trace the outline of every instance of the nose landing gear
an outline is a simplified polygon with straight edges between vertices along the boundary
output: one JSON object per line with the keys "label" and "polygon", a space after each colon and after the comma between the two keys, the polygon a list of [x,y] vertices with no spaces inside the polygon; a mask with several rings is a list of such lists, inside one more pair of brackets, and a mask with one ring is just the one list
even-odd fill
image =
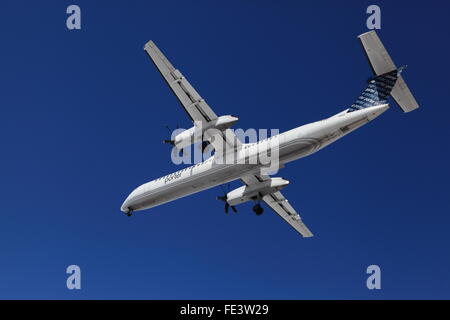
{"label": "nose landing gear", "polygon": [[128,207],[128,211],[124,212],[128,217],[131,217],[132,215],[133,210],[129,208]]}

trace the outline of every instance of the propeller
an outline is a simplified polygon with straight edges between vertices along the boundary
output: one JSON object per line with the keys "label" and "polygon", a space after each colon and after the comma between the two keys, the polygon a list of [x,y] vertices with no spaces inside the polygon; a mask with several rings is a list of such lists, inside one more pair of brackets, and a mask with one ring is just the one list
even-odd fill
{"label": "propeller", "polygon": [[[170,144],[174,146],[174,142],[175,141],[166,139],[162,141],[164,142],[162,143],[169,144]],[[169,132],[169,135],[173,134],[172,133],[172,132],[168,125],[165,126]],[[178,124],[177,127],[178,129]]]}
{"label": "propeller", "polygon": [[[174,140],[172,140],[164,139],[163,142],[165,144],[169,144],[173,146],[174,147],[175,147],[175,143]],[[168,125],[165,126],[169,132],[170,135],[172,135],[172,132]],[[182,149],[180,149],[180,155],[182,158],[184,150]],[[177,123],[176,129],[179,129],[179,125]]]}
{"label": "propeller", "polygon": [[[232,207],[231,208],[235,214],[236,212],[237,214],[237,210],[235,206],[231,206],[230,205],[227,201],[227,194],[224,189],[222,185],[221,184],[221,188],[224,194],[223,196],[217,196],[216,199],[224,202],[225,204],[224,210],[227,215],[230,207]],[[229,185],[228,183],[228,187],[229,189]]]}

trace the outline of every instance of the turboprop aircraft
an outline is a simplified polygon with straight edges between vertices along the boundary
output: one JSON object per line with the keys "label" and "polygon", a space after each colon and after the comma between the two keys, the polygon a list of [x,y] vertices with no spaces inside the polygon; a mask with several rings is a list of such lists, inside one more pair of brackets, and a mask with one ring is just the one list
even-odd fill
{"label": "turboprop aircraft", "polygon": [[[225,213],[231,208],[236,213],[236,205],[249,201],[254,201],[253,211],[258,215],[263,212],[261,201],[272,209],[304,237],[313,236],[296,211],[280,191],[290,183],[287,179],[272,176],[265,170],[268,166],[261,161],[263,154],[275,152],[278,156],[278,165],[280,169],[287,163],[314,153],[379,116],[389,108],[388,99],[390,95],[404,112],[409,112],[419,107],[401,75],[402,68],[396,67],[374,30],[358,36],[374,74],[363,91],[353,104],[346,109],[326,119],[301,126],[280,134],[252,143],[242,143],[230,128],[239,119],[230,115],[218,116],[178,70],[167,59],[152,41],[145,44],[145,50],[195,125],[191,129],[181,132],[169,141],[175,148],[183,148],[199,141],[194,137],[201,137],[202,144],[209,143],[215,150],[215,154],[204,161],[139,186],[128,196],[121,206],[121,210],[129,216],[135,211],[151,208],[197,192],[239,179],[244,185],[217,198],[225,203]],[[223,161],[225,157],[231,156],[233,161]]]}

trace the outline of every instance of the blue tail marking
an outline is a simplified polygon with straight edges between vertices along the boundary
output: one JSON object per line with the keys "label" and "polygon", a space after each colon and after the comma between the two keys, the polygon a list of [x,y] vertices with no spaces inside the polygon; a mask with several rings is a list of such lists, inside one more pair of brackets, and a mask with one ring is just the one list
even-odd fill
{"label": "blue tail marking", "polygon": [[386,104],[391,91],[395,84],[397,80],[399,74],[403,69],[403,67],[372,78],[368,82],[368,86],[351,106],[347,112],[351,112],[378,105]]}

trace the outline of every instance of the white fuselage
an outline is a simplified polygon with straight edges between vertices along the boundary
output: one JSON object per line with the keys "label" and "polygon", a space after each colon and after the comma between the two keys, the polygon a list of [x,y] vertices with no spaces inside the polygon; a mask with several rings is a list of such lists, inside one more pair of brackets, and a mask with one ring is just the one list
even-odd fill
{"label": "white fuselage", "polygon": [[285,163],[307,156],[319,150],[375,118],[388,109],[388,104],[366,108],[352,112],[344,111],[324,120],[304,125],[280,134],[274,137],[251,144],[244,144],[233,153],[236,159],[233,163],[217,161],[217,155],[211,157],[205,161],[170,174],[144,184],[135,189],[127,198],[122,205],[121,210],[127,212],[141,210],[149,208],[216,186],[235,180],[250,174],[260,174],[263,167],[268,166],[260,163],[246,164],[240,160],[259,156],[261,152],[265,153],[272,139],[277,139],[277,147],[279,167],[283,167]]}

